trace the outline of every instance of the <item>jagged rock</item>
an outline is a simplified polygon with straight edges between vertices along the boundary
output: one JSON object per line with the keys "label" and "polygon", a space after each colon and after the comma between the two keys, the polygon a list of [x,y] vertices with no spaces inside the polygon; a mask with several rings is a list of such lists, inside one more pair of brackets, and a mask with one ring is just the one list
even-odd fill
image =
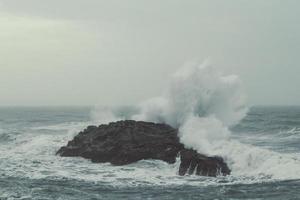
{"label": "jagged rock", "polygon": [[179,169],[179,175],[192,174],[194,174],[204,176],[209,176],[224,175],[230,174],[230,170],[227,165],[223,160],[221,157],[208,157],[204,155],[198,153],[194,150],[184,149],[180,151],[180,157],[181,161]]}
{"label": "jagged rock", "polygon": [[67,146],[61,147],[56,154],[67,157],[75,157],[77,156],[89,159],[93,162],[109,162],[114,165],[126,165],[144,159],[155,159],[164,161],[168,163],[175,163],[177,157],[179,153],[181,158],[181,163],[179,171],[179,175],[192,174],[210,176],[214,176],[221,174],[228,175],[230,171],[222,158],[216,157],[209,157],[197,153],[196,151],[185,149],[182,143],[180,143],[177,135],[178,131],[170,126],[165,124],[158,124],[147,122],[127,120],[125,121],[113,122],[107,125],[94,126],[90,126],[76,136],[72,140],[68,142]]}

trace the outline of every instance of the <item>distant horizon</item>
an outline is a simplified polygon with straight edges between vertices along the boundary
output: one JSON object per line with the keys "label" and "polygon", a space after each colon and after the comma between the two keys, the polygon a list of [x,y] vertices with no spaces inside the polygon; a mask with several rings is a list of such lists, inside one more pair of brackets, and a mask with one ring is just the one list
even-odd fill
{"label": "distant horizon", "polygon": [[[56,108],[63,107],[106,107],[110,108],[117,107],[133,107],[137,105],[52,105],[48,104],[50,105],[0,105],[0,109],[2,107],[26,107],[30,108],[31,107],[35,108],[42,107],[58,107]],[[269,107],[267,106],[274,107],[291,107],[296,106],[296,107],[300,106],[300,104],[256,104],[254,105],[249,105],[246,107]]]}

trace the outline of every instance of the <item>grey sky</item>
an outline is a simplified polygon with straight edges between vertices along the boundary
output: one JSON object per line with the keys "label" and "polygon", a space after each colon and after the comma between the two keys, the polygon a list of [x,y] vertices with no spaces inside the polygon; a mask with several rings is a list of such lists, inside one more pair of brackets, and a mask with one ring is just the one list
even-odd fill
{"label": "grey sky", "polygon": [[296,0],[174,0],[9,0],[0,0],[0,105],[92,105],[96,104],[107,105],[134,104],[150,97],[159,95],[167,83],[166,78],[179,67],[189,61],[209,59],[225,73],[236,73],[243,79],[250,104],[300,104],[300,67],[299,63],[300,43],[300,1]]}

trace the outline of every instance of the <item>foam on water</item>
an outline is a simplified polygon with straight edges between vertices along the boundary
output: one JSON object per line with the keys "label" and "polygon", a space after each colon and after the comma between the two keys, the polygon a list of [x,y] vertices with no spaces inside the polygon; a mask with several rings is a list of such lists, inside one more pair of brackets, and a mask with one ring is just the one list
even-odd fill
{"label": "foam on water", "polygon": [[284,137],[293,137],[297,138],[300,137],[300,129],[299,127],[295,127],[287,131],[280,131],[279,134],[280,135]]}
{"label": "foam on water", "polygon": [[[145,185],[180,185],[184,184],[188,185],[207,184],[214,182],[212,179],[194,176],[188,177],[181,177],[177,175],[179,164],[178,160],[175,164],[170,165],[162,161],[150,160],[145,160],[126,166],[113,166],[108,163],[98,164],[92,163],[88,160],[81,158],[69,158],[56,156],[55,152],[76,134],[85,127],[89,123],[65,123],[56,125],[46,126],[32,128],[33,132],[28,132],[18,136],[14,142],[7,145],[0,146],[0,160],[5,161],[0,163],[3,174],[7,177],[38,179],[62,180],[63,179],[74,179],[82,181],[92,182],[111,185],[112,186],[123,187]],[[58,131],[58,129],[63,130],[58,134],[37,134],[35,130],[48,130]]]}
{"label": "foam on water", "polygon": [[[177,175],[179,164],[178,160],[175,164],[171,165],[164,162],[151,160],[143,161],[125,166],[113,166],[107,163],[101,164],[92,163],[88,160],[81,158],[65,158],[54,155],[56,151],[75,135],[92,122],[75,123],[73,122],[54,125],[31,128],[26,133],[18,135],[14,141],[7,145],[0,145],[0,160],[5,161],[1,163],[2,175],[19,178],[58,180],[73,179],[86,182],[90,182],[119,187],[154,185],[186,185],[197,186],[238,184],[242,183],[247,184],[265,181],[272,181],[276,179],[287,179],[299,177],[299,163],[289,155],[283,155],[249,145],[245,145],[224,136],[223,144],[218,145],[214,148],[215,154],[222,155],[228,161],[232,171],[232,176],[214,178],[194,176],[186,176],[182,177]],[[46,130],[55,131],[46,135],[40,133]],[[60,129],[60,133],[55,133]]]}

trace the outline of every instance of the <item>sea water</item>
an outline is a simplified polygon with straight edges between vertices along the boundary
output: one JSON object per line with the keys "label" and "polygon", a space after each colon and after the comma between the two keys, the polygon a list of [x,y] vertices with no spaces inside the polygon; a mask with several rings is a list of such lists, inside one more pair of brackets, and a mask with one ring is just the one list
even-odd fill
{"label": "sea water", "polygon": [[[108,163],[96,164],[81,158],[63,158],[55,155],[56,151],[81,130],[88,125],[97,123],[90,117],[95,108],[88,107],[0,107],[0,199],[136,199],[286,199],[300,199],[300,166],[299,162],[300,154],[300,107],[292,106],[258,106],[250,108],[246,117],[238,124],[230,129],[231,134],[230,139],[232,145],[228,151],[224,146],[224,157],[226,153],[237,156],[229,164],[233,171],[231,176],[217,178],[194,176],[182,176],[177,175],[178,167],[178,162],[172,165],[167,164],[161,161],[149,160],[140,162],[125,166],[112,166]],[[132,111],[128,108],[123,110],[122,115]]]}

